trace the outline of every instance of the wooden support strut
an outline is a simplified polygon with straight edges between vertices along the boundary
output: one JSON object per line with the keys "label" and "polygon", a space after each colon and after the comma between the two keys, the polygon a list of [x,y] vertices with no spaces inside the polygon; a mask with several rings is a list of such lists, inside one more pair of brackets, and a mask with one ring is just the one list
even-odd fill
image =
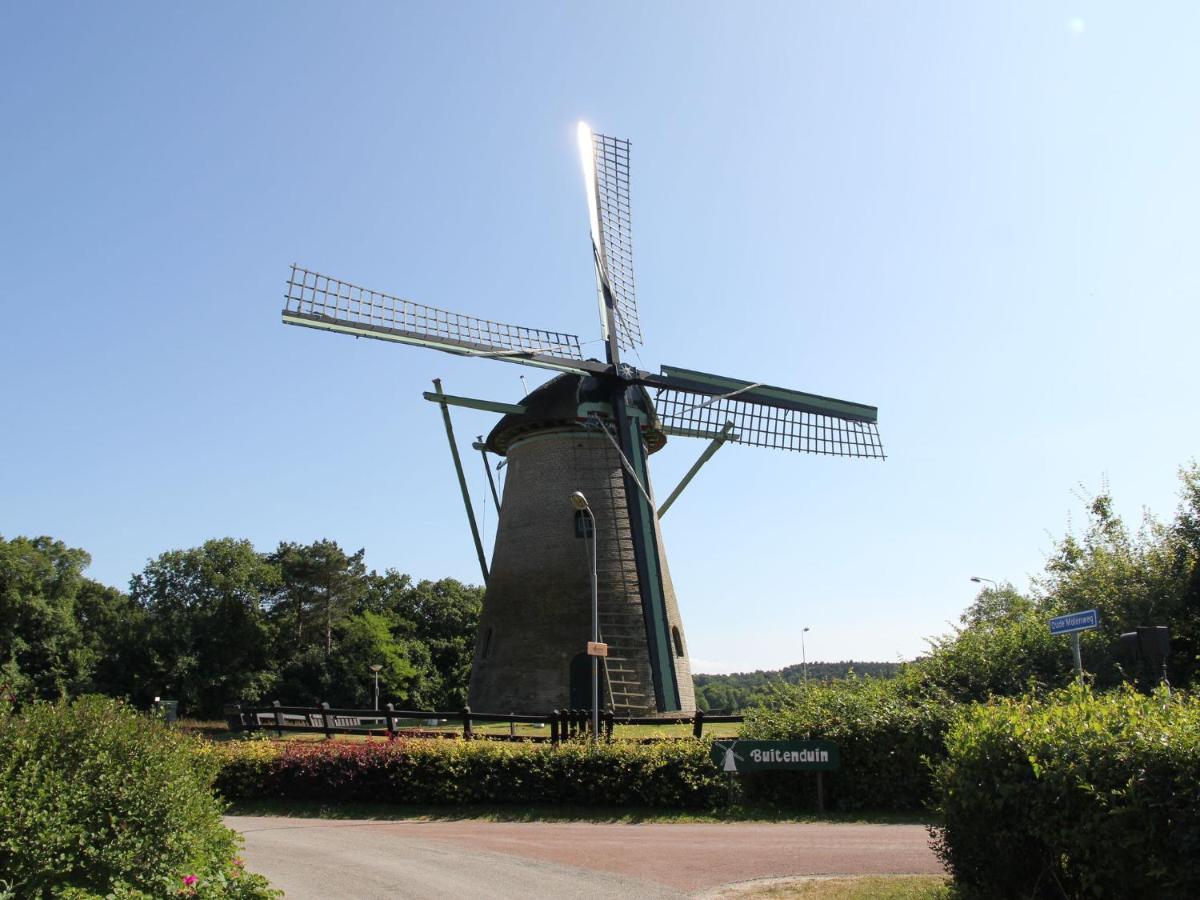
{"label": "wooden support strut", "polygon": [[737,435],[733,433],[734,422],[726,422],[721,431],[710,443],[658,510],[656,515],[660,519],[680,495],[704,464],[729,440],[737,440]]}
{"label": "wooden support strut", "polygon": [[501,502],[497,490],[494,478],[488,462],[488,452],[486,446],[483,442],[483,438],[481,434],[472,446],[481,452],[483,462],[497,513],[499,513]]}
{"label": "wooden support strut", "polygon": [[[445,428],[451,452],[477,554],[485,587],[489,576],[486,558],[475,516],[460,457],[454,436],[452,424],[447,403],[443,399],[438,401],[442,411]],[[435,395],[444,396],[440,378],[434,378]]]}

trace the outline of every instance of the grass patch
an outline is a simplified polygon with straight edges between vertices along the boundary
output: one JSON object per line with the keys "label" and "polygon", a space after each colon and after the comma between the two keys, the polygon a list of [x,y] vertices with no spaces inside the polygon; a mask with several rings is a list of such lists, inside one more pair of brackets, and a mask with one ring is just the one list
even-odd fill
{"label": "grass patch", "polygon": [[765,884],[751,884],[720,893],[722,900],[819,900],[955,900],[961,896],[946,877],[922,875],[889,875],[891,876],[816,877]]}
{"label": "grass patch", "polygon": [[302,818],[388,820],[449,821],[473,820],[499,822],[584,822],[618,824],[680,824],[750,822],[809,823],[927,824],[929,818],[918,813],[876,812],[830,813],[819,815],[754,806],[733,806],[716,811],[556,806],[476,805],[459,806],[390,804],[353,802],[333,803],[319,801],[257,800],[233,803],[226,812],[230,815]]}

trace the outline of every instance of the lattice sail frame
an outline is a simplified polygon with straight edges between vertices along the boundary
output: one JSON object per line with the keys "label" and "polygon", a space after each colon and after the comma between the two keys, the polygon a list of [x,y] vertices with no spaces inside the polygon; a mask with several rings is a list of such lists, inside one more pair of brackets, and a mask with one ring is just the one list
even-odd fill
{"label": "lattice sail frame", "polygon": [[597,201],[605,266],[613,299],[618,344],[621,348],[630,350],[643,343],[637,305],[633,265],[630,195],[630,141],[592,132],[597,188]]}
{"label": "lattice sail frame", "polygon": [[367,289],[293,265],[285,296],[284,314],[356,332],[377,332],[409,339],[432,347],[490,355],[529,353],[579,360],[583,359],[578,337],[574,335],[501,323],[439,309]]}
{"label": "lattice sail frame", "polygon": [[836,456],[886,459],[876,423],[776,407],[742,400],[669,389],[659,390],[655,399],[656,412],[666,434],[709,438],[717,436],[728,422],[733,422],[734,442],[751,446]]}

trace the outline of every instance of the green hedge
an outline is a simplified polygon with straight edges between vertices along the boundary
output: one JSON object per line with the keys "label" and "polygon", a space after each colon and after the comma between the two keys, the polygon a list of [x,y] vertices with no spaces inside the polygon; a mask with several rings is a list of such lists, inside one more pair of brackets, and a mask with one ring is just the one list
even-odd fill
{"label": "green hedge", "polygon": [[211,789],[217,766],[200,752],[196,741],[118,702],[100,697],[86,697],[72,702],[36,703],[19,713],[0,707],[0,897],[163,897],[179,893],[193,897],[260,898],[276,896],[261,877],[245,873],[237,856],[240,838],[221,823],[222,808]]}
{"label": "green hedge", "polygon": [[947,735],[948,757],[935,772],[943,827],[936,833],[938,853],[961,885],[994,897],[1121,897],[1192,898],[1200,896],[1200,701],[1194,696],[1140,695],[1127,690],[1098,696],[1083,688],[1072,688],[1042,701],[1012,700],[971,708]]}
{"label": "green hedge", "polygon": [[[841,769],[823,774],[826,803],[836,809],[919,810],[932,798],[932,779],[928,760],[939,761],[944,754],[943,737],[958,708],[944,698],[930,699],[903,680],[854,679],[803,688],[782,699],[779,708],[750,712],[742,734],[746,738],[776,740],[826,739],[839,745]],[[742,777],[746,798],[784,806],[812,807],[816,801],[816,779],[808,773],[767,773]]]}
{"label": "green hedge", "polygon": [[207,751],[221,761],[217,787],[228,800],[287,799],[384,802],[410,804],[515,804],[682,808],[707,808],[723,803],[729,788],[709,756],[709,741],[661,741],[648,745],[620,743],[550,745],[451,740],[400,740],[393,742],[234,742],[214,745]]}

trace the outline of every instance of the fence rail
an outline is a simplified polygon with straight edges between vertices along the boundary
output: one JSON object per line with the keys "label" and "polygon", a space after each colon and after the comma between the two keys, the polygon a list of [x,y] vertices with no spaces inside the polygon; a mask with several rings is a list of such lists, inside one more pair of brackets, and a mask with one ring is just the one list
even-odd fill
{"label": "fence rail", "polygon": [[[392,739],[405,734],[438,737],[458,737],[458,731],[429,731],[443,722],[460,722],[462,738],[556,743],[589,734],[591,729],[591,711],[586,709],[553,710],[545,716],[475,712],[466,707],[459,711],[396,710],[390,702],[383,710],[341,709],[322,702],[318,707],[283,706],[277,700],[269,705],[230,704],[225,707],[225,717],[231,731],[275,731],[280,738],[285,733],[320,733],[329,738],[336,734],[380,734]],[[695,714],[670,717],[616,717],[611,709],[601,713],[601,730],[604,738],[611,741],[615,725],[638,726],[689,725],[695,738],[702,737],[705,724],[743,722],[743,716],[708,714],[698,710]],[[477,732],[474,726],[480,723],[509,723],[509,734]],[[547,725],[548,735],[516,735],[517,724]],[[423,723],[419,726],[400,724],[406,722]]]}

